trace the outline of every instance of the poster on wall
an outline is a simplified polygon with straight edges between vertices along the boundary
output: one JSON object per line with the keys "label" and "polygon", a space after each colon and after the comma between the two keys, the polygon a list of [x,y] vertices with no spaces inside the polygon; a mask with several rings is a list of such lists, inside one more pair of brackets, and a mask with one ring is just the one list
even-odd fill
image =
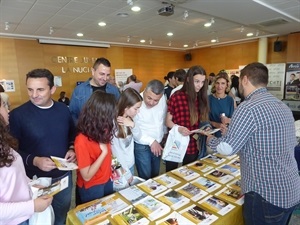
{"label": "poster on wall", "polygon": [[133,74],[133,70],[131,69],[115,69],[115,79],[118,86],[120,87],[119,82],[123,82],[121,83],[126,84],[127,78]]}
{"label": "poster on wall", "polygon": [[[281,100],[284,98],[284,86],[285,74],[285,70],[286,64],[284,63],[281,63],[277,64],[265,64],[269,71],[269,81],[267,86],[267,90],[277,98]],[[245,66],[246,65],[242,66],[239,66],[239,70],[242,70]]]}
{"label": "poster on wall", "polygon": [[61,76],[54,76],[54,85],[57,87],[61,87],[62,85],[62,80]]}
{"label": "poster on wall", "polygon": [[2,79],[4,80],[0,80],[0,83],[3,87],[6,93],[7,92],[15,92],[15,85],[14,80],[8,80]]}
{"label": "poster on wall", "polygon": [[287,100],[295,100],[299,101],[300,99],[300,62],[296,62],[298,63],[287,63],[286,66],[285,86],[285,97],[283,97]]}

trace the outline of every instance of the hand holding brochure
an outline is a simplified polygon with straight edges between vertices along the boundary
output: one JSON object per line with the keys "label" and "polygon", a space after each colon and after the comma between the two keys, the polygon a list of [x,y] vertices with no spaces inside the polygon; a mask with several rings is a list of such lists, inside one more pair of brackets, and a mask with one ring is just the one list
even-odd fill
{"label": "hand holding brochure", "polygon": [[66,171],[73,170],[77,169],[78,167],[75,163],[71,162],[68,162],[66,159],[53,156],[51,156],[52,161],[56,164],[57,168],[57,169]]}

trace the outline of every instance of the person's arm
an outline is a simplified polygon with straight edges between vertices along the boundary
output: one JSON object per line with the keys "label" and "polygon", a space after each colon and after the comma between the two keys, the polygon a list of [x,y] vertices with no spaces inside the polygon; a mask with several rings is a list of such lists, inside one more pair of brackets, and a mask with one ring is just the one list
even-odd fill
{"label": "person's arm", "polygon": [[88,166],[79,170],[82,177],[85,181],[88,181],[92,179],[95,174],[96,174],[103,162],[108,153],[108,149],[107,144],[100,143],[101,154],[99,156],[96,160],[95,162]]}
{"label": "person's arm", "polygon": [[[166,118],[166,126],[171,129],[176,125],[172,120],[172,116],[170,112],[168,112]],[[179,127],[178,126],[178,131],[181,135],[186,136],[190,136],[188,135],[192,134],[190,130],[185,127],[178,125]]]}

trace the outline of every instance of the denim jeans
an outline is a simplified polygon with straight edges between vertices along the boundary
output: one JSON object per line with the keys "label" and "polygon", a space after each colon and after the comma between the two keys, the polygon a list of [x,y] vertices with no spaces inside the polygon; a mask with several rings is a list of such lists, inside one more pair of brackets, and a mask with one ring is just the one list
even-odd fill
{"label": "denim jeans", "polygon": [[109,179],[106,183],[93,186],[89,188],[81,187],[79,187],[77,186],[78,193],[80,196],[81,203],[85,203],[93,200],[98,199],[111,194],[114,192],[113,189],[113,182]]}
{"label": "denim jeans", "polygon": [[55,221],[54,225],[62,225],[66,223],[66,220],[67,214],[70,209],[72,194],[72,188],[73,184],[72,179],[72,173],[71,171],[62,177],[58,178],[54,178],[52,179],[52,183],[53,183],[61,179],[66,176],[69,176],[69,182],[68,187],[57,194],[53,197],[52,205],[54,212],[55,217]]}
{"label": "denim jeans", "polygon": [[29,219],[26,219],[28,220],[21,222],[23,223],[17,224],[20,225],[29,225]]}
{"label": "denim jeans", "polygon": [[288,225],[290,218],[295,207],[287,208],[289,209],[281,208],[270,203],[263,198],[257,193],[253,192],[249,192],[245,194],[245,196],[243,208],[243,213],[245,224],[246,225],[268,225],[266,224],[275,225]]}
{"label": "denim jeans", "polygon": [[134,149],[135,163],[139,177],[144,179],[146,180],[148,179],[159,175],[160,165],[160,161],[161,157],[160,156],[156,157],[151,151],[151,150],[150,146],[136,143],[134,143]]}

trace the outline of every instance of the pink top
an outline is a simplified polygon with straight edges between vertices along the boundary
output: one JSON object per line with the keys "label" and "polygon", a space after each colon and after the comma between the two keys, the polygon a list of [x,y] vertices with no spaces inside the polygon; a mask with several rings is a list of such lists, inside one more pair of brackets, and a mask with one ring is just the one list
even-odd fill
{"label": "pink top", "polygon": [[21,157],[16,151],[12,150],[15,157],[15,160],[10,167],[0,167],[0,172],[0,224],[6,224],[10,225],[14,224],[18,224],[29,219],[33,215],[34,211],[34,203],[31,197],[31,192],[30,188],[28,184],[29,179],[26,175],[24,165]]}
{"label": "pink top", "polygon": [[136,82],[132,81],[128,83],[129,84],[124,85],[124,89],[122,90],[125,90],[130,87],[131,88],[135,89],[136,91],[140,93],[140,90],[142,86],[142,82],[134,83]]}

